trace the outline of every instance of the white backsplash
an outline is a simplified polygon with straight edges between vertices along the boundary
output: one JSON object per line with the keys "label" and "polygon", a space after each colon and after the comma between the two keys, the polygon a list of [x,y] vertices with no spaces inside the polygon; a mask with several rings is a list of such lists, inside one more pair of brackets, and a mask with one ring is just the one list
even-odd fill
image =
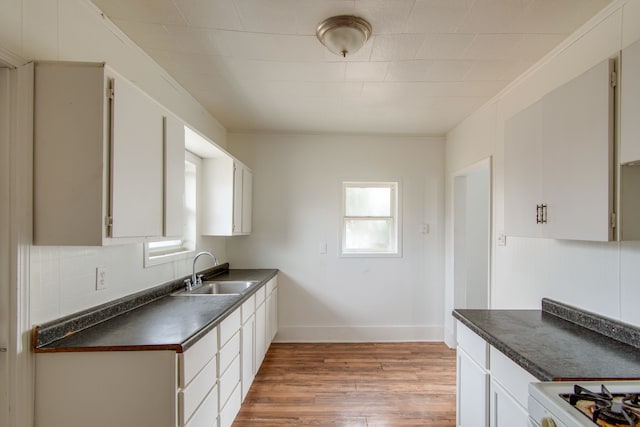
{"label": "white backsplash", "polygon": [[[143,264],[143,246],[142,243],[103,247],[78,247],[32,246],[30,271],[31,287],[31,318],[34,325],[64,316],[189,275],[192,270],[192,257],[182,260],[145,268]],[[204,238],[199,240],[199,248],[212,251],[221,262],[226,262],[226,243],[224,238]],[[107,289],[96,290],[96,269],[99,266],[105,267],[107,272]],[[197,268],[200,270],[213,265],[211,261],[199,260]]]}

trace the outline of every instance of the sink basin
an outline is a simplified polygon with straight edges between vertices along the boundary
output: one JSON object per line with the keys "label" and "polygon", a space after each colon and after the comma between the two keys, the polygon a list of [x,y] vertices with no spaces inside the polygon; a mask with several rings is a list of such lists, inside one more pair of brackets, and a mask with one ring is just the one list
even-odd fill
{"label": "sink basin", "polygon": [[247,291],[252,286],[258,283],[258,281],[205,281],[202,285],[189,291],[185,290],[180,290],[172,295],[217,295],[226,294],[224,295],[235,294],[240,295]]}

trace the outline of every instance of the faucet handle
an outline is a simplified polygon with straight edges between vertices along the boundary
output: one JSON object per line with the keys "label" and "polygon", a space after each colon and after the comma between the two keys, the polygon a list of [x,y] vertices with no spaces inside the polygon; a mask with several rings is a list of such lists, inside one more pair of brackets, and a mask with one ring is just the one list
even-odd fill
{"label": "faucet handle", "polygon": [[197,276],[195,285],[198,286],[200,286],[202,284],[202,280],[204,276],[204,274],[198,274]]}
{"label": "faucet handle", "polygon": [[188,278],[184,280],[185,285],[185,289],[188,291],[191,291],[193,286],[193,285],[190,278]]}

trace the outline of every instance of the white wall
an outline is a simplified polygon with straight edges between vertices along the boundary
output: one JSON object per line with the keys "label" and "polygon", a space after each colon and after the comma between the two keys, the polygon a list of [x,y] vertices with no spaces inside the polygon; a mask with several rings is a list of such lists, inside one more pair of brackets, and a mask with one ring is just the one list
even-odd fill
{"label": "white wall", "polygon": [[[279,267],[279,341],[441,340],[443,315],[443,216],[444,140],[440,138],[421,138],[370,136],[228,134],[229,150],[244,161],[254,171],[253,230],[251,236],[231,238],[227,244],[228,257],[235,267]],[[403,252],[402,258],[341,258],[337,256],[340,223],[341,185],[342,180],[384,180],[401,179]],[[430,223],[430,234],[421,234],[420,223]],[[320,248],[326,242],[328,249],[326,254],[320,254]]]}
{"label": "white wall", "polygon": [[[494,160],[493,193],[494,198],[493,243],[494,260],[491,288],[491,308],[539,308],[541,297],[549,297],[634,324],[640,324],[640,313],[633,307],[640,294],[637,278],[640,273],[640,243],[596,243],[508,237],[506,246],[495,246],[496,235],[504,229],[503,209],[504,205],[504,149],[503,132],[505,120],[563,83],[575,77],[602,60],[615,55],[619,50],[640,38],[640,0],[622,0],[614,3],[580,29],[564,43],[493,100],[481,108],[447,135],[446,165],[446,218],[452,218],[453,173],[481,159],[492,156]],[[448,220],[446,234],[446,287],[452,286],[452,227]],[[453,331],[446,330],[448,338]]]}
{"label": "white wall", "polygon": [[[11,0],[3,2],[0,17],[0,48],[28,60],[104,61],[144,90],[190,125],[222,146],[226,146],[226,131],[202,106],[112,24],[104,18],[92,4],[85,0]],[[104,248],[84,247],[31,247],[31,322],[36,324],[102,303],[189,274],[190,266],[188,261],[179,262],[143,269],[142,244]],[[207,238],[199,242],[201,248],[213,250],[222,261],[226,260],[224,239]],[[105,266],[108,270],[108,290],[95,291],[95,266]]]}

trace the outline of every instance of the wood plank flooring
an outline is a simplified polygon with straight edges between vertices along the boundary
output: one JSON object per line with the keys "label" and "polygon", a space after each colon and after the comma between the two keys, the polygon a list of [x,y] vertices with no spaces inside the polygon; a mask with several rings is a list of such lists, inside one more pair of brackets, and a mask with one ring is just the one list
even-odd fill
{"label": "wood plank flooring", "polygon": [[441,343],[348,343],[281,344],[273,343],[270,348],[250,390],[234,423],[234,427],[311,425],[339,427],[344,426],[430,426],[447,427],[455,425],[455,352]]}

